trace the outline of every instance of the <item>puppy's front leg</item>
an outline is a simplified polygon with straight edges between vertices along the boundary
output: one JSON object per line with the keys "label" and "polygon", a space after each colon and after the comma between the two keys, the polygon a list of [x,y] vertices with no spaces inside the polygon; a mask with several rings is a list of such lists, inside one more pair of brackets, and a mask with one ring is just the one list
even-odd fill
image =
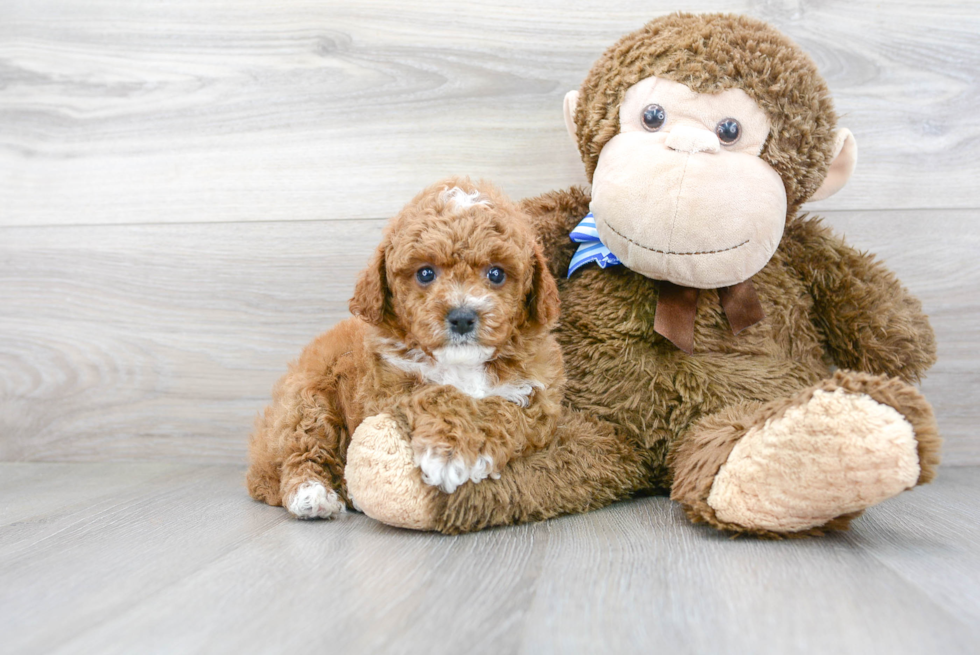
{"label": "puppy's front leg", "polygon": [[468,481],[478,482],[489,476],[494,470],[494,453],[484,452],[486,437],[480,431],[474,417],[478,411],[474,399],[449,386],[427,386],[402,399],[398,404],[398,409],[404,417],[411,432],[411,441],[415,463],[421,469],[423,481],[448,493],[454,492],[458,486]]}
{"label": "puppy's front leg", "polygon": [[499,478],[499,472],[513,457],[521,452],[529,445],[528,434],[533,428],[530,424],[537,412],[498,397],[475,399],[450,386],[430,386],[417,391],[399,404],[411,431],[411,442],[416,463],[421,469],[424,482],[451,494],[466,481],[479,482],[489,477]]}

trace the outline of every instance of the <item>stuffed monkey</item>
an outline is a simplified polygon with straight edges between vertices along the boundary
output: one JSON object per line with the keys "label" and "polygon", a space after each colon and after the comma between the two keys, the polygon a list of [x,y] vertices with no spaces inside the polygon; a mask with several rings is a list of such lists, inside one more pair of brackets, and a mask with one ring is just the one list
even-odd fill
{"label": "stuffed monkey", "polygon": [[592,192],[571,188],[524,201],[559,285],[562,313],[558,332],[568,377],[567,410],[550,448],[512,462],[499,479],[464,485],[451,495],[422,484],[407,439],[387,416],[371,417],[360,426],[348,450],[347,481],[355,502],[366,514],[393,525],[453,533],[589,510],[642,491],[669,493],[692,519],[727,531],[773,537],[816,534],[844,527],[865,508],[934,478],[940,439],[931,408],[913,385],[935,360],[934,335],[918,301],[875,258],[851,248],[819,221],[799,214],[802,203],[831,195],[845,184],[856,163],[855,139],[837,123],[828,89],[811,60],[793,42],[763,22],[741,16],[675,14],[656,19],[612,46],[597,62],[580,88],[565,99],[565,123],[579,147]]}

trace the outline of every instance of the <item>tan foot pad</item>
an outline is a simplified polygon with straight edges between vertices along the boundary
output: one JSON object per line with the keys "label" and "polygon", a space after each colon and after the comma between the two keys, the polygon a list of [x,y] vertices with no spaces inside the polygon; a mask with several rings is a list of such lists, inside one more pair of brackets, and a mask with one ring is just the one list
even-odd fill
{"label": "tan foot pad", "polygon": [[434,530],[433,488],[423,483],[418,470],[413,461],[413,454],[408,440],[403,436],[397,422],[383,414],[365,419],[353,434],[348,448],[345,475],[349,494],[356,508],[368,516],[389,525],[418,530]]}
{"label": "tan foot pad", "polygon": [[720,520],[749,528],[785,532],[795,532],[821,526],[839,516],[867,508],[915,485],[919,475],[916,438],[911,424],[894,408],[877,402],[867,395],[836,391],[816,391],[806,404],[789,408],[783,415],[749,431],[735,446],[716,477],[707,501]]}

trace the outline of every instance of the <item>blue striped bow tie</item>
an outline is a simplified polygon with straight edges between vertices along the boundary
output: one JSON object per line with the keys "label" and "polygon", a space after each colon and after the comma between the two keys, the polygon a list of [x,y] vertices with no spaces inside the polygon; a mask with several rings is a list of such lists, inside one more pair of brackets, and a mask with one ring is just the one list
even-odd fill
{"label": "blue striped bow tie", "polygon": [[589,263],[594,262],[602,268],[609,266],[622,264],[621,262],[601,241],[598,234],[593,213],[589,212],[585,217],[570,233],[570,239],[574,242],[581,244],[576,251],[571,260],[568,271],[567,277],[571,277],[576,270]]}

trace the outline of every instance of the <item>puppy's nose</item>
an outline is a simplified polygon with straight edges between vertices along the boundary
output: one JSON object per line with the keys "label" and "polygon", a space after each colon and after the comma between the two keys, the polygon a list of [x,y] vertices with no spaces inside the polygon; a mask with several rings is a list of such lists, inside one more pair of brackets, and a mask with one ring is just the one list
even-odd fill
{"label": "puppy's nose", "polygon": [[467,308],[458,307],[451,310],[447,315],[446,319],[452,332],[461,335],[466,335],[474,330],[478,316],[474,310]]}

